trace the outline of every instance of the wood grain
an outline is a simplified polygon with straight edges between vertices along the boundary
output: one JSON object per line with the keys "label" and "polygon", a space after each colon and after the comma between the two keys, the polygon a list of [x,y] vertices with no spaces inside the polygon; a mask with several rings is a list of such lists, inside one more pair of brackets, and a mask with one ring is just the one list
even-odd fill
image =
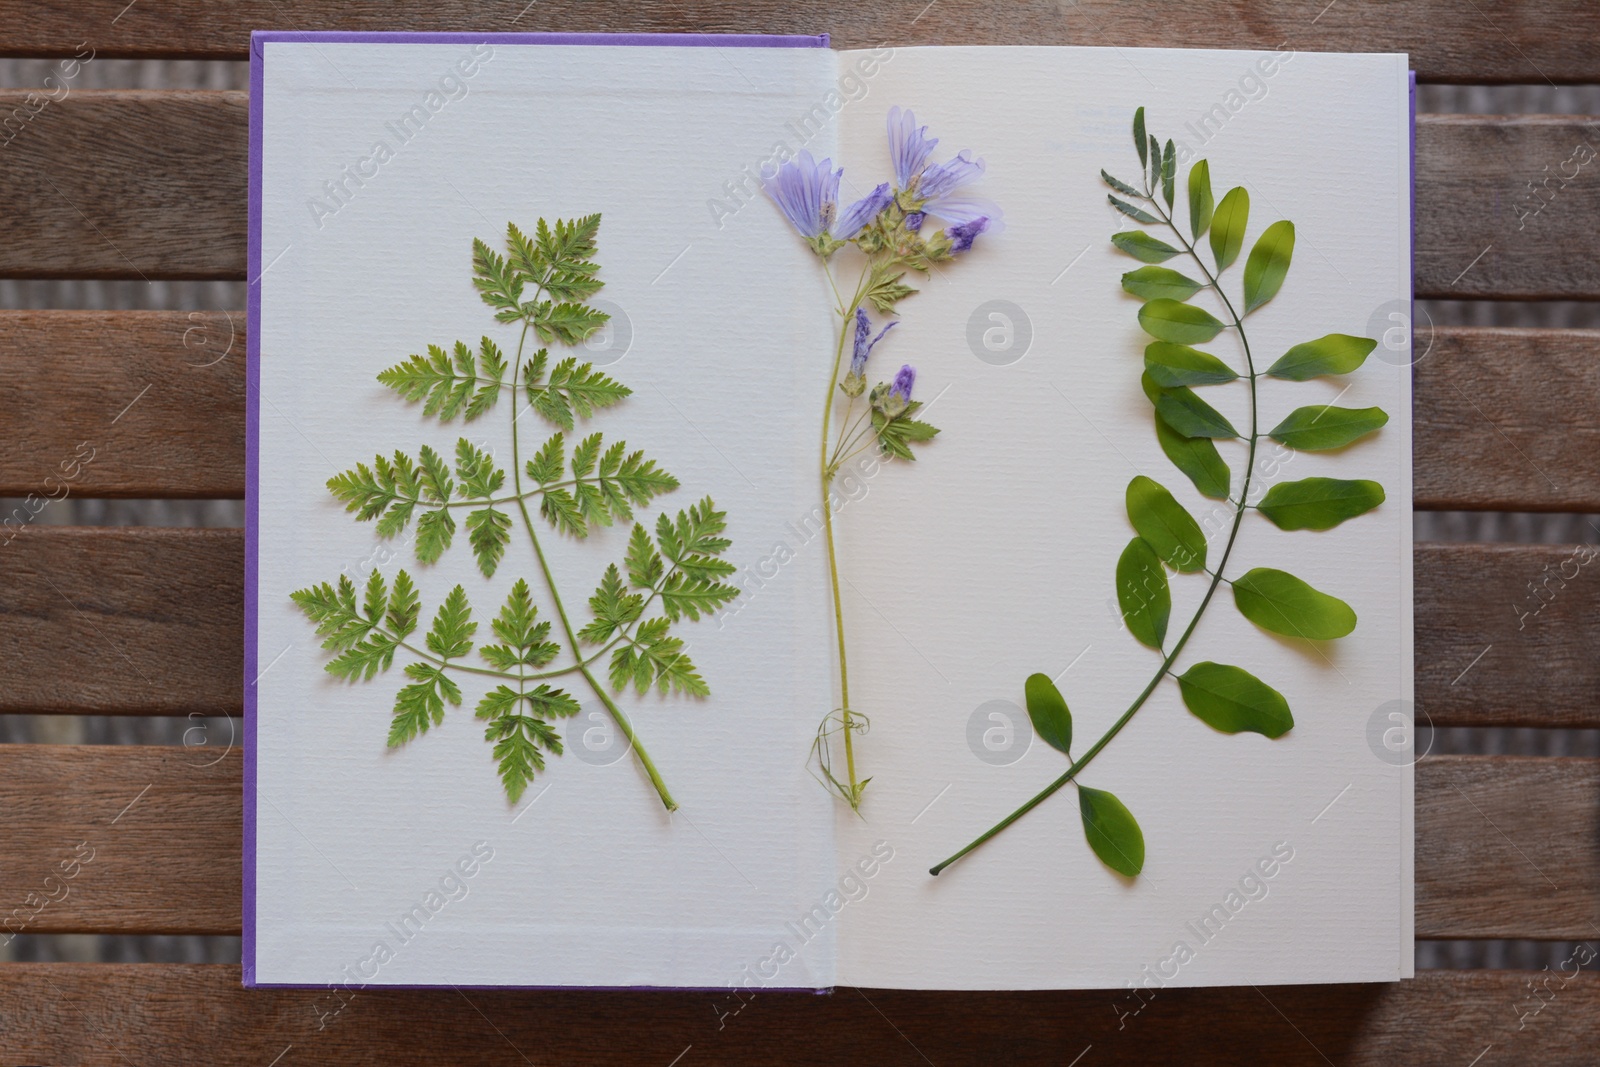
{"label": "wood grain", "polygon": [[1416,767],[1416,920],[1418,937],[1574,939],[1587,941],[1600,936],[1600,809],[1600,760],[1571,758],[1446,756],[1424,758]]}
{"label": "wood grain", "polygon": [[1419,708],[1437,726],[1529,725],[1547,727],[1600,727],[1600,656],[1600,556],[1588,562],[1588,546],[1501,544],[1420,544],[1414,547],[1414,592],[1416,696]]}
{"label": "wood grain", "polygon": [[836,48],[941,44],[1053,44],[1409,52],[1422,80],[1468,82],[1586,82],[1600,80],[1600,58],[1587,44],[1600,34],[1600,13],[1582,0],[1510,0],[1478,7],[1439,0],[1368,3],[1263,5],[1241,0],[1149,0],[1140,4],[1102,0],[1065,4],[1036,0],[981,5],[960,0],[879,0],[873,4],[835,0],[803,5],[767,0],[709,0],[691,5],[666,0],[600,5],[573,0],[517,0],[416,2],[344,2],[334,7],[305,0],[258,0],[220,5],[197,0],[129,5],[123,0],[5,0],[0,6],[5,55],[69,56],[86,40],[102,56],[245,59],[251,29],[467,31],[831,33]]}
{"label": "wood grain", "polygon": [[[73,495],[101,497],[240,497],[244,490],[244,312],[164,312],[0,311],[0,392],[11,400],[0,416],[0,496],[61,493],[60,468],[87,440],[96,451],[65,489]],[[1569,398],[1600,395],[1600,331],[1418,327],[1415,397],[1414,505],[1421,508],[1600,511],[1600,411]]]}
{"label": "wood grain", "polygon": [[237,712],[241,705],[243,602],[243,539],[239,530],[31,527],[0,547],[0,664],[0,709],[9,712],[204,715]]}
{"label": "wood grain", "polygon": [[[35,116],[0,136],[13,138],[0,151],[0,277],[164,279],[243,277],[247,228],[247,155],[248,95],[243,92],[80,90],[38,109]],[[26,91],[0,91],[0,121],[22,109],[31,114]]]}
{"label": "wood grain", "polygon": [[0,746],[0,887],[0,933],[111,932],[238,934],[240,923],[242,804],[242,751],[219,743],[217,747],[24,745]]}
{"label": "wood grain", "polygon": [[[1125,992],[941,993],[840,989],[829,995],[758,993],[740,1001],[719,993],[441,990],[353,992],[340,994],[326,990],[245,990],[237,967],[218,965],[0,964],[0,1055],[15,1063],[269,1065],[374,1063],[506,1065],[837,1064],[1040,1065],[1089,1067],[1162,1064],[1294,1067],[1465,1067],[1492,1045],[1501,1063],[1589,1067],[1600,1014],[1600,977],[1588,972],[1566,981],[1511,972],[1425,972],[1413,981],[1389,984],[1157,991],[1134,1016]],[[1550,983],[1544,1009],[1518,1030],[1530,976]]]}
{"label": "wood grain", "polygon": [[1600,125],[1593,119],[1538,115],[1501,116],[1421,115],[1416,126],[1415,288],[1417,296],[1450,299],[1541,299],[1592,298],[1600,288],[1600,183],[1594,176],[1600,153]]}
{"label": "wood grain", "polygon": [[[0,745],[0,879],[0,929],[9,918],[12,932],[239,933],[242,750],[236,745],[181,747]],[[1417,768],[1416,840],[1417,934],[1427,938],[1591,938],[1600,934],[1591,924],[1600,912],[1600,853],[1593,846],[1600,823],[1600,759],[1450,756],[1424,758]],[[60,865],[82,841],[94,854],[73,879],[60,878]],[[42,907],[30,892],[58,898]]]}
{"label": "wood grain", "polygon": [[[82,90],[44,108],[0,154],[0,277],[243,278],[245,273],[247,99],[244,93],[192,91],[138,92]],[[1592,162],[1569,184],[1549,186],[1550,202],[1535,216],[1523,217],[1536,202],[1526,183],[1559,173],[1580,144],[1600,153],[1600,132],[1586,119],[1555,116],[1425,116],[1419,117],[1415,284],[1418,296],[1448,298],[1592,298],[1600,295],[1600,188]],[[0,116],[20,105],[25,93],[0,91]]]}
{"label": "wood grain", "polygon": [[6,444],[0,463],[0,495],[24,498],[23,508],[41,510],[67,495],[101,497],[236,497],[244,495],[245,321],[244,312],[118,311],[0,311],[0,394],[8,399],[0,418],[0,437]]}
{"label": "wood grain", "polygon": [[[239,530],[33,527],[0,548],[0,643],[9,653],[0,667],[0,712],[127,714],[236,714],[241,706],[243,544]],[[1434,725],[1600,726],[1600,658],[1600,557],[1588,562],[1574,545],[1419,544],[1414,549],[1416,624],[1416,689],[1418,704]]]}
{"label": "wood grain", "polygon": [[1600,408],[1582,398],[1600,396],[1600,331],[1490,328],[1439,328],[1418,323],[1413,380],[1414,505],[1426,509],[1467,509],[1600,511]]}

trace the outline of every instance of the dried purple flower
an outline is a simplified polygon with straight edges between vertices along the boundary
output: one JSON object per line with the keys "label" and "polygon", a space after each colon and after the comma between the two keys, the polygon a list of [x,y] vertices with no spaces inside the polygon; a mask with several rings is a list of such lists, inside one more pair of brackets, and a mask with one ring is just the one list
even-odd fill
{"label": "dried purple flower", "polygon": [[843,169],[833,170],[830,158],[817,162],[808,151],[802,150],[795,159],[782,164],[775,175],[763,182],[763,187],[802,237],[813,240],[827,235],[837,208],[837,192]]}
{"label": "dried purple flower", "polygon": [[950,244],[951,255],[962,253],[970,249],[976,237],[988,230],[988,217],[980,217],[971,221],[950,226],[945,231]]}
{"label": "dried purple flower", "polygon": [[833,235],[838,240],[847,241],[854,237],[892,202],[893,198],[888,183],[881,183],[869,194],[847,208],[840,214]]}
{"label": "dried purple flower", "polygon": [[893,380],[890,391],[891,395],[896,396],[904,403],[909,403],[916,376],[916,370],[908,364],[902,367]]}

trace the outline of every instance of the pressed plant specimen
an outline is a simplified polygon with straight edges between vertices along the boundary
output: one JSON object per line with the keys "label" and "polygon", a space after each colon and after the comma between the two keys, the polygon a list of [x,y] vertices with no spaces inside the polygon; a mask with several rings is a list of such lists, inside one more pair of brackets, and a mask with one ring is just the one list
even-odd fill
{"label": "pressed plant specimen", "polygon": [[[1079,783],[1078,776],[1130,721],[1166,677],[1174,678],[1186,708],[1208,726],[1225,733],[1252,732],[1276,739],[1291,730],[1294,721],[1285,696],[1239,666],[1205,661],[1178,672],[1175,665],[1222,585],[1228,587],[1237,610],[1261,630],[1312,642],[1345,637],[1356,627],[1356,614],[1345,602],[1280,569],[1258,567],[1229,576],[1237,535],[1250,510],[1284,530],[1325,531],[1380,506],[1386,494],[1376,481],[1313,477],[1274,484],[1256,499],[1252,494],[1258,448],[1264,436],[1299,452],[1342,449],[1385,425],[1388,416],[1376,407],[1355,409],[1319,403],[1295,409],[1266,431],[1257,386],[1264,377],[1297,382],[1355,372],[1377,344],[1373,339],[1333,333],[1294,346],[1263,370],[1252,351],[1245,321],[1277,295],[1289,269],[1296,237],[1291,221],[1275,221],[1258,236],[1245,262],[1238,301],[1221,283],[1244,247],[1250,205],[1246,188],[1236,187],[1214,201],[1207,160],[1195,162],[1187,177],[1188,229],[1177,222],[1175,144],[1147,134],[1143,107],[1133,115],[1133,136],[1142,171],[1137,187],[1102,172],[1113,208],[1146,228],[1121,232],[1110,238],[1117,248],[1146,265],[1122,275],[1122,289],[1142,301],[1137,320],[1152,339],[1145,350],[1142,386],[1154,409],[1154,427],[1161,450],[1204,496],[1224,501],[1232,509],[1220,555],[1212,564],[1203,528],[1165,487],[1141,475],[1126,487],[1126,510],[1135,535],[1120,555],[1113,580],[1127,631],[1162,658],[1152,676],[1113,725],[1077,758],[1071,754],[1072,720],[1066,701],[1048,675],[1034,674],[1024,681],[1025,704],[1037,734],[1070,763],[1061,775],[975,840],[929,871],[935,875],[1002,831],[1071,782],[1076,785],[1086,841],[1102,863],[1131,878],[1144,868],[1145,844],[1138,822],[1116,795]],[[1197,609],[1171,642],[1169,572],[1207,581]],[[1249,428],[1243,434],[1195,390],[1230,385],[1248,389]],[[1244,371],[1197,347],[1229,332],[1237,339]],[[1237,490],[1216,441],[1239,441],[1245,465]],[[1191,262],[1200,280],[1159,264],[1181,257]],[[1188,301],[1209,292],[1222,317]],[[1210,262],[1198,246],[1209,240]]]}
{"label": "pressed plant specimen", "polygon": [[[377,374],[377,380],[443,423],[483,418],[506,397],[510,479],[488,450],[462,437],[451,462],[430,446],[375,458],[329,480],[328,488],[360,521],[376,520],[378,535],[392,539],[411,527],[417,561],[434,564],[454,543],[458,512],[483,579],[500,571],[519,520],[538,570],[534,583],[518,577],[489,625],[494,640],[476,645],[478,661],[470,659],[478,632],[467,590],[457,584],[442,601],[426,634],[417,639],[422,606],[413,577],[401,569],[390,583],[374,568],[361,591],[347,575],[291,594],[333,654],[325,670],[348,681],[369,680],[390,668],[397,655],[407,660],[388,731],[389,746],[403,745],[443,722],[446,706],[463,704],[463,682],[487,687],[475,707],[511,802],[564,746],[555,722],[579,714],[581,698],[565,687],[584,687],[602,703],[668,810],[677,805],[613,692],[709,694],[674,627],[714,612],[734,598],[724,517],[709,497],[649,526],[634,513],[680,485],[675,477],[626,443],[579,431],[579,425],[632,395],[627,386],[576,357],[552,358],[549,345],[576,346],[602,327],[609,316],[586,303],[602,287],[595,256],[599,214],[551,225],[541,218],[531,236],[508,224],[505,255],[473,241],[473,283],[497,322],[518,332],[512,357],[488,334],[476,345],[435,346]],[[588,618],[582,621],[564,602],[547,557],[550,532],[579,539],[610,526],[630,527],[623,559],[606,567],[588,601]],[[555,430],[527,455],[520,420],[530,410]],[[540,613],[541,599],[560,630]],[[527,354],[530,335],[541,346]]]}
{"label": "pressed plant specimen", "polygon": [[[840,211],[837,197],[843,170],[803,150],[764,184],[767,192],[817,257],[831,287],[838,332],[821,420],[819,467],[822,519],[828,558],[838,663],[840,706],[827,714],[818,729],[811,753],[825,785],[858,812],[867,782],[859,773],[854,735],[867,731],[870,718],[851,703],[844,614],[834,536],[833,483],[842,465],[869,448],[885,457],[914,461],[912,446],[930,442],[940,430],[918,416],[923,404],[911,398],[917,373],[906,363],[888,380],[867,386],[868,356],[900,320],[892,319],[875,332],[867,307],[884,316],[896,314],[899,302],[917,291],[904,281],[908,271],[924,272],[969,250],[978,236],[1003,228],[999,207],[963,191],[984,174],[985,164],[965,150],[942,162],[931,162],[938,139],[929,137],[911,111],[893,107],[888,114],[887,131],[894,177]],[[854,246],[862,255],[854,285],[841,290],[832,259],[847,246]],[[843,778],[837,772],[836,746],[842,755]],[[943,229],[929,224],[930,217],[944,221]]]}

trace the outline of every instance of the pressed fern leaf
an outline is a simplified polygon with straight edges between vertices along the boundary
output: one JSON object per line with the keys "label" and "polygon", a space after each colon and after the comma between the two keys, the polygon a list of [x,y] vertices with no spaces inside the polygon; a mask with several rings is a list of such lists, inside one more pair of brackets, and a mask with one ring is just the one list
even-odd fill
{"label": "pressed fern leaf", "polygon": [[[548,723],[548,719],[576,715],[581,709],[577,701],[564,691],[541,684],[531,691],[519,692],[504,684],[489,692],[478,705],[475,715],[489,720],[484,739],[496,743],[493,754],[498,763],[500,776],[509,799],[515,804],[538,772],[545,769],[545,751],[559,756],[564,750],[559,733]],[[519,713],[519,707],[526,705],[527,713]]]}
{"label": "pressed fern leaf", "polygon": [[628,591],[617,566],[610,564],[589,603],[594,619],[578,632],[579,639],[590,644],[604,644],[616,632],[637,620],[643,612],[644,597]]}
{"label": "pressed fern leaf", "polygon": [[580,363],[576,357],[567,357],[550,369],[548,380],[543,380],[541,361],[548,359],[548,351],[542,348],[526,366],[525,375],[529,402],[542,417],[570,432],[575,426],[574,415],[587,419],[598,409],[612,406],[632,394],[632,390],[586,362]]}
{"label": "pressed fern leaf", "polygon": [[537,620],[537,609],[526,581],[519,579],[513,587],[497,618],[491,621],[491,628],[501,643],[481,646],[478,652],[497,669],[510,670],[526,667],[537,669],[550,663],[560,653],[560,646],[548,640],[551,623]]}
{"label": "pressed fern leaf", "polygon": [[673,567],[660,588],[664,611],[673,622],[685,615],[697,621],[702,614],[709,615],[738,595],[738,588],[720,581],[737,570],[733,564],[717,557],[732,543],[722,535],[726,527],[726,514],[716,510],[710,497],[679,513],[675,522],[663,514],[657,521],[656,537],[661,552]]}
{"label": "pressed fern leaf", "polygon": [[481,240],[475,239],[473,245],[474,284],[486,304],[496,309],[495,318],[502,322],[514,322],[524,317],[520,301],[524,282],[519,272],[502,257]]}
{"label": "pressed fern leaf", "polygon": [[492,407],[498,397],[506,367],[504,356],[492,340],[484,335],[477,354],[463,342],[456,341],[452,355],[437,345],[429,345],[426,355],[414,354],[406,361],[380,372],[376,379],[408,400],[424,402],[423,414],[448,421],[464,410],[467,421],[476,418]]}
{"label": "pressed fern leaf", "polygon": [[662,616],[641,623],[632,638],[613,652],[610,669],[610,677],[614,687],[620,691],[631,683],[641,695],[654,685],[660,693],[679,692],[697,696],[709,695],[709,688],[687,655],[684,642],[668,632],[672,621]]}
{"label": "pressed fern leaf", "polygon": [[426,637],[427,647],[436,655],[445,659],[456,658],[466,655],[473,647],[472,639],[478,625],[471,621],[471,609],[462,585],[456,585],[447,596],[435,617],[431,628]]}
{"label": "pressed fern leaf", "polygon": [[439,667],[425,663],[411,663],[405,669],[406,675],[414,679],[413,683],[404,687],[397,693],[387,745],[393,747],[399,745],[443,722],[445,701],[458,706],[461,702],[461,690]]}

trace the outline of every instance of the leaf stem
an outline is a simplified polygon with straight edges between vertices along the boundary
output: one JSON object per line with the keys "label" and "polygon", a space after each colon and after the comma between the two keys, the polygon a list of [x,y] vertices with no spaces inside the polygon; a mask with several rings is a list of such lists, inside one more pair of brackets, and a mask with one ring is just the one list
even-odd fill
{"label": "leaf stem", "polygon": [[577,667],[627,739],[635,756],[639,761],[668,812],[678,808],[648,753],[637,737],[629,720],[593,675],[578,651],[578,640],[562,601],[527,507],[521,484],[521,464],[518,443],[518,419],[517,386],[521,372],[521,357],[529,327],[526,321],[518,345],[512,379],[512,469],[517,504],[570,648],[579,661]]}
{"label": "leaf stem", "polygon": [[1241,340],[1249,372],[1251,419],[1247,466],[1236,506],[1235,516],[1223,554],[1205,594],[1189,623],[1145,688],[1122,715],[1098,741],[1063,774],[1016,810],[955,854],[930,869],[929,873],[934,876],[1008,827],[1067,784],[1103,749],[1143,706],[1186,645],[1224,578],[1223,573],[1235,544],[1246,507],[1259,433],[1256,373],[1242,320],[1219,283],[1171,217],[1151,195],[1143,198],[1151,204],[1194,261],[1226,309]]}

